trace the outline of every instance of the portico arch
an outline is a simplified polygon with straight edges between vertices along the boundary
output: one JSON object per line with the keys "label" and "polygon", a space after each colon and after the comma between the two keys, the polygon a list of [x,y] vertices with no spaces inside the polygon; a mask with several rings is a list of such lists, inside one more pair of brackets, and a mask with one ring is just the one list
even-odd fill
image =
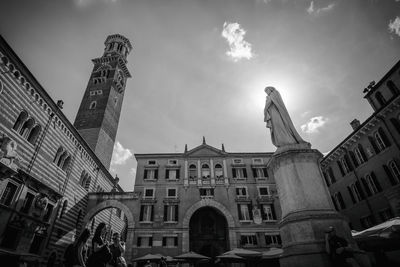
{"label": "portico arch", "polygon": [[[96,205],[88,210],[84,218],[84,225],[87,225],[91,218],[101,211],[108,208],[118,208],[123,211],[127,218],[127,235],[126,244],[133,244],[134,236],[134,219],[132,211],[124,204],[117,200],[108,199]],[[133,250],[132,245],[126,246],[125,257],[126,261],[129,262],[133,259]]]}
{"label": "portico arch", "polygon": [[229,230],[229,240],[231,248],[236,248],[237,242],[234,230],[235,225],[234,218],[226,207],[222,204],[212,199],[202,199],[191,206],[186,212],[183,218],[182,226],[183,226],[182,246],[183,252],[189,251],[189,226],[190,220],[193,214],[199,209],[203,207],[210,207],[214,208],[220,212],[225,218],[227,222]]}

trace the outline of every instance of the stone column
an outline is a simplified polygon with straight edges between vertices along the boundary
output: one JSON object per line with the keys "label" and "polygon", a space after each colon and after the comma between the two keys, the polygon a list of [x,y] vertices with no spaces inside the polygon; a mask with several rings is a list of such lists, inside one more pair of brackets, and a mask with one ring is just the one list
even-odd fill
{"label": "stone column", "polygon": [[134,240],[134,228],[128,228],[127,231],[126,248],[126,250],[124,256],[127,263],[132,262],[132,259],[133,261],[135,255],[134,254],[133,248]]}
{"label": "stone column", "polygon": [[279,224],[282,240],[284,253],[280,260],[280,266],[285,267],[312,267],[331,266],[331,262],[325,249],[325,232],[330,226],[334,226],[338,235],[345,238],[351,244],[355,247],[357,246],[352,238],[349,227],[344,217],[335,211],[328,189],[323,179],[319,164],[319,161],[322,155],[318,150],[311,149],[309,144],[306,143],[298,145],[293,145],[288,148],[279,148],[270,161],[269,166],[273,172],[277,187],[282,213],[282,219]]}

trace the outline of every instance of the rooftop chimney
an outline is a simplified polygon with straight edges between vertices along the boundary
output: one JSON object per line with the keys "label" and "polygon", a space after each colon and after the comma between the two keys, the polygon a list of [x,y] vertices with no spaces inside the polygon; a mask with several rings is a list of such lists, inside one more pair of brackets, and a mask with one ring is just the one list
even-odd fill
{"label": "rooftop chimney", "polygon": [[354,131],[358,129],[360,125],[360,121],[358,119],[354,119],[354,120],[350,122],[350,124],[352,127]]}

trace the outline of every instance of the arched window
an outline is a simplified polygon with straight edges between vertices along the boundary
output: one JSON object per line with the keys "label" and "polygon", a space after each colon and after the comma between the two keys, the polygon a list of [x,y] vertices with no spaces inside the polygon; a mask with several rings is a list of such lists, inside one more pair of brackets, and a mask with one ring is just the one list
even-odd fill
{"label": "arched window", "polygon": [[60,167],[61,167],[64,161],[67,156],[67,151],[63,151],[63,152],[58,159],[58,161],[56,163],[57,166]]}
{"label": "arched window", "polygon": [[53,160],[53,162],[57,164],[63,152],[63,148],[61,147],[59,147],[57,151]]}
{"label": "arched window", "polygon": [[361,145],[362,144],[358,144],[358,145],[354,150],[355,157],[357,161],[358,164],[362,164],[363,163],[367,160],[365,160],[365,155],[363,151],[363,149]]}
{"label": "arched window", "polygon": [[19,132],[21,128],[24,123],[28,118],[28,113],[26,111],[22,111],[19,115],[13,127],[13,129],[18,132]]}
{"label": "arched window", "polygon": [[210,178],[210,168],[208,164],[202,164],[201,170],[202,176],[202,178]]}
{"label": "arched window", "polygon": [[223,177],[224,173],[223,174],[223,169],[221,165],[222,164],[216,164],[215,167],[215,176],[216,178],[220,178]]}
{"label": "arched window", "polygon": [[193,178],[191,179],[197,178],[197,168],[195,164],[191,164],[189,167],[189,178]]}
{"label": "arched window", "polygon": [[59,218],[62,219],[65,214],[68,204],[68,200],[64,200],[61,211],[60,210],[60,214]]}
{"label": "arched window", "polygon": [[384,150],[386,147],[390,146],[390,143],[386,135],[382,129],[383,128],[379,128],[377,132],[375,133],[374,137],[379,150],[380,151]]}
{"label": "arched window", "polygon": [[394,161],[391,161],[389,164],[390,169],[393,175],[394,183],[395,184],[396,184],[400,183],[400,173],[399,169],[397,165]]}
{"label": "arched window", "polygon": [[29,143],[35,144],[36,141],[39,136],[40,133],[42,128],[40,125],[35,125],[30,132],[30,133],[27,139]]}
{"label": "arched window", "polygon": [[89,107],[89,109],[96,109],[97,103],[96,101],[92,101]]}
{"label": "arched window", "polygon": [[72,158],[68,155],[65,159],[62,165],[63,166],[59,166],[63,169],[62,170],[66,171],[70,163],[71,159]]}
{"label": "arched window", "polygon": [[387,87],[389,88],[393,96],[394,97],[398,95],[399,94],[399,90],[395,84],[394,84],[392,80],[390,80],[386,82]]}
{"label": "arched window", "polygon": [[22,137],[27,138],[32,128],[35,123],[33,119],[31,118],[29,118],[29,119],[25,121],[20,130],[19,133]]}
{"label": "arched window", "polygon": [[91,177],[89,176],[87,176],[87,178],[85,182],[84,187],[86,190],[89,190],[90,185],[91,181]]}
{"label": "arched window", "polygon": [[381,106],[384,106],[386,104],[386,100],[385,99],[381,93],[382,92],[377,92],[375,95],[375,97],[378,102]]}
{"label": "arched window", "polygon": [[400,134],[400,118],[398,117],[396,118],[391,118],[390,120],[392,124],[398,133]]}

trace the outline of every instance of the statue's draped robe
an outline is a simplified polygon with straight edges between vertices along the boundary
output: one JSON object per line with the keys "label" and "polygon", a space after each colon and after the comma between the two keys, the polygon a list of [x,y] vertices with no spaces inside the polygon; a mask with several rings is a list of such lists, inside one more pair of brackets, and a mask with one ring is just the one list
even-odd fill
{"label": "statue's draped robe", "polygon": [[297,132],[286,109],[286,108],[278,91],[274,90],[268,95],[266,102],[264,113],[265,117],[263,118],[267,125],[266,125],[271,131],[271,139],[273,144],[277,147],[281,147],[286,145],[303,143],[305,142],[300,136]]}

